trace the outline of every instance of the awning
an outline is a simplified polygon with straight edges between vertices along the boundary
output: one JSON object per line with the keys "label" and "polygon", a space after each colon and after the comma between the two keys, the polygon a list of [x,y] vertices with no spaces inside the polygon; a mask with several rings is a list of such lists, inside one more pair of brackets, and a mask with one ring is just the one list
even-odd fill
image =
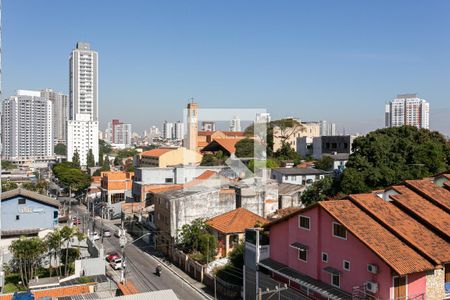
{"label": "awning", "polygon": [[306,251],[310,248],[306,245],[302,244],[298,242],[296,242],[290,245],[293,248],[295,248],[302,251]]}
{"label": "awning", "polygon": [[323,271],[333,275],[340,275],[341,273],[340,271],[334,268],[328,266],[328,267],[323,268]]}

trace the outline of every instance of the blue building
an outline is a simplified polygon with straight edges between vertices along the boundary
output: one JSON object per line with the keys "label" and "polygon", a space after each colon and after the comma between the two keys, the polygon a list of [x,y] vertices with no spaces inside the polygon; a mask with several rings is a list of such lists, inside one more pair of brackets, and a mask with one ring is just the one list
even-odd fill
{"label": "blue building", "polygon": [[1,194],[1,229],[2,237],[10,237],[22,235],[34,235],[42,230],[55,228],[58,224],[58,218],[59,202],[52,198],[27,190],[19,188],[14,190],[8,191]]}

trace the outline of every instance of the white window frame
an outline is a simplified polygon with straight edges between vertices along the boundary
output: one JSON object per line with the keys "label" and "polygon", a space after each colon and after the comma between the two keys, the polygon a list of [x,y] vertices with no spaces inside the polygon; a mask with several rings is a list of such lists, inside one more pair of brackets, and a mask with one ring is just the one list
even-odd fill
{"label": "white window frame", "polygon": [[[297,257],[299,261],[306,262],[308,261],[308,250],[305,250],[297,249],[298,253],[297,251]],[[299,252],[305,252],[306,254],[306,260],[301,259],[299,254],[301,253]]]}
{"label": "white window frame", "polygon": [[[341,277],[340,279],[341,276],[339,275],[331,274],[331,278],[330,283],[332,286],[340,288],[340,281]],[[339,280],[339,285],[335,285],[333,282],[333,280],[334,276],[338,276]]]}
{"label": "white window frame", "polygon": [[[351,269],[351,265],[350,261],[346,260],[343,260],[343,270],[348,271],[352,270]],[[347,268],[346,269],[345,265],[347,262],[349,267]]]}
{"label": "white window frame", "polygon": [[[322,262],[328,263],[329,257],[328,258],[328,253],[324,252],[321,253],[321,258]],[[326,255],[326,260],[323,259],[323,256]]]}
{"label": "white window frame", "polygon": [[[311,218],[309,216],[303,215],[299,215],[298,218],[298,227],[301,229],[309,231],[311,230]],[[301,222],[300,221],[302,217],[307,218],[309,221],[309,228],[306,228],[301,226]]]}
{"label": "white window frame", "polygon": [[337,222],[332,222],[332,236],[336,238],[338,238],[343,240],[347,240],[347,231],[348,231],[345,227],[346,233],[345,239],[344,237],[342,237],[338,236],[334,234],[334,225],[336,224],[340,226],[344,227],[343,225]]}

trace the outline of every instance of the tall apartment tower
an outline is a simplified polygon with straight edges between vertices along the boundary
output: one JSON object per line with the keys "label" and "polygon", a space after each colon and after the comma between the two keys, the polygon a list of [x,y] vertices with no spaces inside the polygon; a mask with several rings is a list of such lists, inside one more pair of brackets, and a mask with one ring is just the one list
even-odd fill
{"label": "tall apartment tower", "polygon": [[429,104],[425,99],[418,98],[416,94],[403,94],[398,96],[385,105],[385,127],[393,127],[406,125],[415,126],[415,127],[429,129]]}
{"label": "tall apartment tower", "polygon": [[40,91],[34,91],[18,90],[16,96],[12,96],[2,102],[2,149],[2,157],[18,164],[26,164],[49,161],[53,158],[53,135],[52,102],[40,96]]}
{"label": "tall apartment tower", "polygon": [[52,102],[53,114],[52,112],[53,120],[53,133],[54,145],[59,143],[66,144],[67,142],[67,122],[69,115],[69,106],[68,95],[54,91],[51,89],[45,89],[41,91],[41,96],[48,100]]}
{"label": "tall apartment tower", "polygon": [[198,129],[198,105],[191,100],[191,101],[187,106],[187,137],[185,140],[185,147],[191,150],[197,151]]}
{"label": "tall apartment tower", "polygon": [[91,50],[89,43],[78,42],[75,49],[71,53],[69,60],[69,120],[67,123],[67,160],[72,162],[73,154],[77,151],[80,157],[80,164],[84,167],[87,163],[87,156],[91,149],[97,164],[98,160],[98,84],[98,52]]}
{"label": "tall apartment tower", "polygon": [[170,140],[174,138],[173,134],[174,132],[174,124],[171,122],[169,122],[165,121],[163,125],[163,138],[166,139]]}
{"label": "tall apartment tower", "polygon": [[115,119],[114,119],[110,122],[108,122],[107,135],[107,139],[110,144],[121,145],[123,145],[123,147],[130,147],[132,143],[132,125],[129,123],[124,123],[119,120]]}
{"label": "tall apartment tower", "polygon": [[230,123],[230,131],[235,132],[240,132],[241,130],[241,124],[240,119],[236,116],[234,116]]}
{"label": "tall apartment tower", "polygon": [[178,121],[174,124],[173,131],[173,139],[178,140],[183,140],[184,136],[184,123],[179,121]]}

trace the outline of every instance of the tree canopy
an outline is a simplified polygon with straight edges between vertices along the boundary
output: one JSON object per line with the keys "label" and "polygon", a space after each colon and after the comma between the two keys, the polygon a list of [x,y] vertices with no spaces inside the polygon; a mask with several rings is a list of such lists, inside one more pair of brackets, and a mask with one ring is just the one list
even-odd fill
{"label": "tree canopy", "polygon": [[186,253],[193,254],[194,259],[196,259],[204,263],[212,260],[216,254],[217,248],[217,241],[215,237],[207,231],[207,227],[203,219],[195,219],[191,224],[187,224],[183,225],[179,233],[180,241],[179,247]]}
{"label": "tree canopy", "polygon": [[52,170],[54,174],[58,179],[61,184],[66,188],[76,192],[79,192],[89,187],[90,183],[90,176],[85,173],[78,168],[76,166],[73,162],[62,162],[54,165]]}
{"label": "tree canopy", "polygon": [[213,154],[204,154],[200,165],[203,166],[217,166],[224,165],[226,160],[228,159],[228,156],[223,153],[222,151],[219,151]]}
{"label": "tree canopy", "polygon": [[80,157],[78,152],[76,148],[72,158],[72,163],[74,167],[79,168],[80,168]]}
{"label": "tree canopy", "polygon": [[398,184],[407,179],[418,179],[442,172],[449,168],[450,160],[450,148],[443,136],[437,132],[433,132],[426,129],[420,129],[410,126],[404,126],[381,129],[371,132],[365,136],[356,138],[353,143],[353,150],[342,176],[340,188],[345,193],[360,193],[375,189],[381,189],[391,185]]}
{"label": "tree canopy", "polygon": [[11,190],[17,189],[18,187],[17,183],[10,181],[2,181],[1,184],[1,188],[2,192],[8,191]]}
{"label": "tree canopy", "polygon": [[55,145],[54,149],[54,153],[58,155],[66,155],[67,151],[67,148],[65,144],[59,143],[56,145]]}
{"label": "tree canopy", "polygon": [[254,157],[254,140],[249,138],[245,138],[236,143],[235,146],[236,149],[235,154],[237,157],[244,158],[249,158]]}
{"label": "tree canopy", "polygon": [[94,155],[92,151],[92,149],[89,149],[88,153],[87,154],[87,167],[94,167],[95,165],[95,159]]}
{"label": "tree canopy", "polygon": [[1,169],[6,170],[16,169],[17,167],[16,165],[9,161],[5,160],[1,160]]}
{"label": "tree canopy", "polygon": [[316,169],[324,170],[325,171],[331,171],[333,167],[334,161],[332,157],[328,156],[323,156],[322,159],[317,160],[314,165]]}

